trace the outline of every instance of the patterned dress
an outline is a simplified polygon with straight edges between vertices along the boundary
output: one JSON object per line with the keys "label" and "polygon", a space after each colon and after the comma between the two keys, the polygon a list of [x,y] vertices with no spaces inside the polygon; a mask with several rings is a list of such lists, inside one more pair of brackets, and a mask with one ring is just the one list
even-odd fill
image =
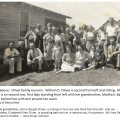
{"label": "patterned dress", "polygon": [[62,37],[61,35],[55,35],[55,40],[54,38],[55,42],[54,40],[54,46],[52,56],[53,61],[54,60],[58,60],[59,62],[60,58],[61,60],[64,52],[63,44]]}

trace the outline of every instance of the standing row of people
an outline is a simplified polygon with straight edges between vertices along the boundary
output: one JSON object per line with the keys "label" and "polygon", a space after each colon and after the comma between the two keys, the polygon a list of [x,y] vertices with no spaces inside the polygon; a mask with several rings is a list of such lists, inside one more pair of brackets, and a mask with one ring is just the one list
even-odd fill
{"label": "standing row of people", "polygon": [[43,32],[41,29],[41,25],[37,24],[36,23],[36,27],[31,26],[29,31],[26,34],[24,38],[20,38],[19,42],[19,46],[16,50],[14,46],[14,42],[9,42],[9,49],[8,47],[5,51],[4,58],[4,64],[8,64],[10,69],[9,70],[10,73],[14,73],[14,66],[17,61],[17,71],[22,71],[22,66],[26,66],[21,64],[24,64],[22,63],[29,65],[33,70],[37,70],[39,72],[43,69],[50,70],[55,69],[53,70],[57,73],[64,71],[74,72],[76,69],[81,70],[81,69],[86,70],[90,70],[88,69],[103,67],[107,64],[111,64],[116,68],[120,69],[120,28],[119,26],[113,18],[109,18],[107,26],[102,26],[99,30],[95,30],[92,26],[83,25],[82,30],[76,31],[75,29],[75,25],[68,27],[64,30],[63,28],[57,28],[50,23],[47,24],[47,29]]}

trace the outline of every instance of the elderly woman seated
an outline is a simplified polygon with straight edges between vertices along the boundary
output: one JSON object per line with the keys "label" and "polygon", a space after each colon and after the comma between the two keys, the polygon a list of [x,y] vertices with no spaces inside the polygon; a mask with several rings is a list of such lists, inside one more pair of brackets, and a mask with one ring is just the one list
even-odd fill
{"label": "elderly woman seated", "polygon": [[85,51],[83,51],[80,45],[79,45],[77,49],[79,50],[76,52],[75,59],[75,64],[73,66],[74,68],[78,68],[78,70],[80,70],[87,67],[88,65],[91,61],[91,57],[89,53]]}
{"label": "elderly woman seated", "polygon": [[63,56],[62,58],[62,62],[63,62],[61,66],[61,72],[75,72],[75,68],[73,66],[75,62],[75,55],[71,52],[71,48],[68,46],[66,46],[66,52]]}

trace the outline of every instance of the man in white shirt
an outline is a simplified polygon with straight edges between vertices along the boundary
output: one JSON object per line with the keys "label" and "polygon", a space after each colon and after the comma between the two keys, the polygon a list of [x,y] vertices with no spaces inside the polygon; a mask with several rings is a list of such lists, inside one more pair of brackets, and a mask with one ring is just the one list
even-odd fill
{"label": "man in white shirt", "polygon": [[[108,52],[108,46],[110,45],[110,40],[109,39],[112,37],[114,40],[115,43],[117,41],[117,31],[119,27],[115,22],[115,20],[113,18],[109,18],[109,25],[106,27],[106,36],[107,36],[107,40],[105,45],[105,50],[106,52],[105,52],[105,55],[107,55]],[[106,57],[108,57],[106,56]]]}
{"label": "man in white shirt", "polygon": [[109,24],[106,28],[106,33],[109,40],[109,37],[114,37],[116,41],[117,34],[117,31],[119,27],[116,23],[115,25],[115,20],[113,18],[109,18]]}
{"label": "man in white shirt", "polygon": [[22,70],[22,58],[20,54],[16,48],[14,46],[14,42],[9,42],[8,45],[9,43],[9,47],[5,49],[4,55],[4,59],[3,62],[5,65],[9,65],[9,72],[10,74],[14,74],[15,72],[15,63],[17,66],[17,70],[16,68],[17,72],[21,72]]}
{"label": "man in white shirt", "polygon": [[30,43],[30,50],[28,51],[27,58],[27,65],[31,67],[33,70],[38,70],[36,71],[41,72],[42,68],[41,69],[42,65],[43,59],[42,60],[43,56],[43,55],[40,49],[39,48],[35,48],[35,44],[34,43]]}

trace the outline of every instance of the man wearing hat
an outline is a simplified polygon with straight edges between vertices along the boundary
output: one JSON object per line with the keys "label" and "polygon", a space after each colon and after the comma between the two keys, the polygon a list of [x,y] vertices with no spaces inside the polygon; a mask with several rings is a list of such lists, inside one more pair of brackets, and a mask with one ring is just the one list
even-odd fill
{"label": "man wearing hat", "polygon": [[43,56],[43,55],[40,49],[39,48],[35,48],[35,44],[33,42],[31,43],[30,44],[30,50],[28,51],[27,58],[27,65],[31,67],[32,69],[32,70],[40,72],[42,70],[41,66],[42,68]]}
{"label": "man wearing hat", "polygon": [[9,72],[10,74],[14,74],[15,72],[15,63],[17,65],[17,69],[16,67],[17,72],[21,72],[22,70],[22,59],[20,54],[16,48],[14,46],[14,42],[10,42],[8,43],[9,47],[5,49],[4,55],[4,59],[3,62],[5,65],[9,65]]}

